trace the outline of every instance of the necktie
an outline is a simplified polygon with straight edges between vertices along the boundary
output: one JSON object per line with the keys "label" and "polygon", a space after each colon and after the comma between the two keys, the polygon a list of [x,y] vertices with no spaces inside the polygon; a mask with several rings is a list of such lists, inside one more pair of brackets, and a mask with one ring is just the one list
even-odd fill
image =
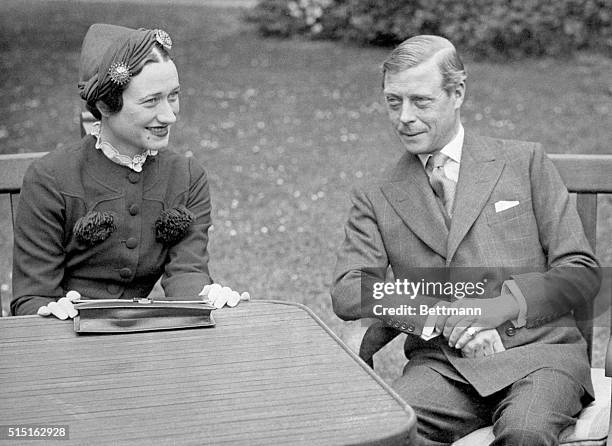
{"label": "necktie", "polygon": [[456,186],[455,182],[447,177],[444,171],[444,166],[450,158],[440,152],[435,152],[428,160],[426,164],[426,170],[428,174],[431,186],[434,192],[441,202],[449,217],[452,216],[452,212]]}

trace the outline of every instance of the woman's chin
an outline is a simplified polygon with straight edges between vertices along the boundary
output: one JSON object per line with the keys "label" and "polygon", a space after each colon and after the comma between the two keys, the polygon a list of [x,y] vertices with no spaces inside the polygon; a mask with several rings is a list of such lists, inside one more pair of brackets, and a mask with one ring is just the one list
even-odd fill
{"label": "woman's chin", "polygon": [[147,138],[147,141],[145,142],[145,146],[143,151],[152,150],[157,151],[161,151],[167,148],[169,143],[169,134],[162,138],[157,137],[155,138]]}

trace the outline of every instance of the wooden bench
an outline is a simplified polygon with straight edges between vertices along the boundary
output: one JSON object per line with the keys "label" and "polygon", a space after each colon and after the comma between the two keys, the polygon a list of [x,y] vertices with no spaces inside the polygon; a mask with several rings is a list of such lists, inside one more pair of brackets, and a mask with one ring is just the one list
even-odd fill
{"label": "wooden bench", "polygon": [[91,133],[93,124],[97,121],[95,117],[88,111],[83,111],[80,116],[80,129],[81,137]]}
{"label": "wooden bench", "polygon": [[[551,155],[569,190],[575,193],[578,211],[582,219],[587,236],[593,247],[596,248],[597,210],[598,195],[612,193],[612,155]],[[12,234],[15,210],[17,206],[19,193],[23,176],[30,163],[46,153],[36,153],[0,155],[0,202],[4,202],[5,206],[8,210],[7,226],[5,230]],[[581,329],[589,344],[589,348],[592,353],[593,345],[593,307],[585,310],[579,317],[587,322],[581,324]],[[607,376],[612,376],[612,343],[609,343],[605,371]],[[0,301],[4,310],[8,310],[8,304],[10,297],[6,291],[0,294]],[[608,294],[603,296],[606,308],[611,308],[612,295],[608,289]],[[8,267],[10,271],[11,250],[5,250],[2,257],[8,259]],[[366,357],[361,353],[363,360],[371,362],[373,356]],[[607,396],[607,407],[609,412],[611,396]],[[605,386],[609,395],[610,389],[609,381]],[[368,343],[366,334],[362,346]],[[595,371],[603,376],[603,371]],[[457,443],[461,444],[479,444],[477,443]],[[602,305],[599,301],[594,305]]]}
{"label": "wooden bench", "polygon": [[[612,194],[612,155],[596,155],[550,154],[552,159],[570,192],[575,194],[577,210],[582,220],[587,238],[597,253],[597,221],[598,199],[602,194]],[[603,290],[590,307],[581,309],[575,312],[579,327],[587,341],[591,360],[598,359],[594,352],[593,334],[595,325],[606,323],[609,327],[612,322],[611,312],[612,308],[612,293],[609,288]],[[599,435],[598,442],[587,443],[591,445],[606,444],[605,434],[612,429],[612,418],[609,414],[611,402],[610,389],[610,378],[605,378],[612,376],[612,338],[608,340],[605,364],[605,377],[603,369],[592,369],[597,396],[596,403],[600,405],[597,415],[603,419],[602,415],[607,409],[608,414],[605,418],[604,435],[593,434],[593,439]],[[377,321],[367,329],[361,343],[360,356],[368,365],[373,366],[373,355],[385,345],[377,341],[381,338],[373,334],[378,330],[392,330],[388,327],[383,327],[381,322]],[[481,429],[454,443],[458,446],[486,445],[493,439],[491,427]],[[564,439],[562,434],[562,444],[577,444],[574,437]],[[586,429],[585,423],[576,426],[576,435],[579,429]],[[583,414],[592,415],[593,410],[584,409]],[[610,220],[602,223],[611,226]],[[606,314],[596,314],[604,309]],[[612,445],[611,437],[606,443]],[[605,275],[609,268],[604,268]]]}
{"label": "wooden bench", "polygon": [[[7,284],[10,282],[10,276],[12,257],[12,237],[15,212],[17,205],[23,177],[27,169],[32,161],[44,156],[47,152],[33,152],[35,153],[13,154],[0,155],[0,215],[8,215],[8,222],[1,228],[0,239],[0,243],[4,239],[11,242],[9,244],[10,249],[6,250],[0,257],[0,283]],[[91,132],[93,124],[96,120],[92,114],[87,111],[83,111],[80,115],[80,132],[82,136]],[[4,292],[0,288],[0,317],[9,315],[10,294],[4,289]]]}
{"label": "wooden bench", "polygon": [[[0,155],[0,214],[5,216],[2,226],[2,234],[4,239],[7,240],[10,249],[5,249],[0,259],[0,266],[2,267],[0,279],[1,283],[8,283],[10,279],[10,275],[12,258],[12,237],[15,213],[17,205],[23,177],[27,169],[31,162],[45,155],[47,152],[34,152],[36,153],[14,154]],[[2,310],[2,316],[8,315],[10,297],[6,289],[4,292],[0,291],[0,307]]]}

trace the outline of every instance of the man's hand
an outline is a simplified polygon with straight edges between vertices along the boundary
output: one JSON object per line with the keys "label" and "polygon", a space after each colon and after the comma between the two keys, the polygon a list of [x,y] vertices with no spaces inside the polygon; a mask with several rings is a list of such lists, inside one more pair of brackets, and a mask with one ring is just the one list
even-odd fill
{"label": "man's hand", "polygon": [[69,291],[66,296],[61,298],[56,302],[52,302],[45,306],[40,307],[37,312],[38,315],[45,317],[53,315],[59,319],[64,320],[69,318],[71,319],[78,315],[78,311],[74,306],[73,302],[80,300],[81,296],[77,291]]}
{"label": "man's hand", "polygon": [[463,335],[456,344],[454,348],[461,349],[463,356],[469,358],[476,358],[484,356],[489,356],[495,353],[505,351],[501,338],[496,329],[487,329],[476,332],[473,337],[467,336],[469,338],[466,342]]}
{"label": "man's hand", "polygon": [[464,311],[467,313],[475,313],[471,315],[462,315],[438,316],[436,322],[436,327],[448,341],[450,347],[454,347],[462,336],[471,327],[479,330],[490,329],[494,329],[509,320],[513,320],[518,316],[519,308],[517,301],[511,296],[498,296],[500,297],[483,299],[465,298],[457,301],[445,306],[448,308],[456,308],[474,311]]}
{"label": "man's hand", "polygon": [[199,295],[204,297],[207,302],[217,308],[221,308],[227,304],[230,307],[235,307],[240,301],[244,300],[246,301],[250,300],[250,296],[248,292],[239,293],[226,286],[223,287],[217,283],[209,285],[205,285]]}

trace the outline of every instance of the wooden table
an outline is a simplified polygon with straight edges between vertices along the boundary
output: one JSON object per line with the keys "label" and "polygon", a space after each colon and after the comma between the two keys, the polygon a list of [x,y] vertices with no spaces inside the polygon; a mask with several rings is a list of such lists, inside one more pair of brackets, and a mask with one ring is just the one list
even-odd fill
{"label": "wooden table", "polygon": [[76,335],[71,322],[33,316],[0,319],[0,425],[19,424],[47,424],[68,425],[70,439],[53,444],[144,444],[262,444],[267,445],[290,444],[413,444],[415,416],[412,410],[366,366],[309,310],[302,305],[268,301],[251,301],[234,308],[213,311],[217,327],[114,335]]}

